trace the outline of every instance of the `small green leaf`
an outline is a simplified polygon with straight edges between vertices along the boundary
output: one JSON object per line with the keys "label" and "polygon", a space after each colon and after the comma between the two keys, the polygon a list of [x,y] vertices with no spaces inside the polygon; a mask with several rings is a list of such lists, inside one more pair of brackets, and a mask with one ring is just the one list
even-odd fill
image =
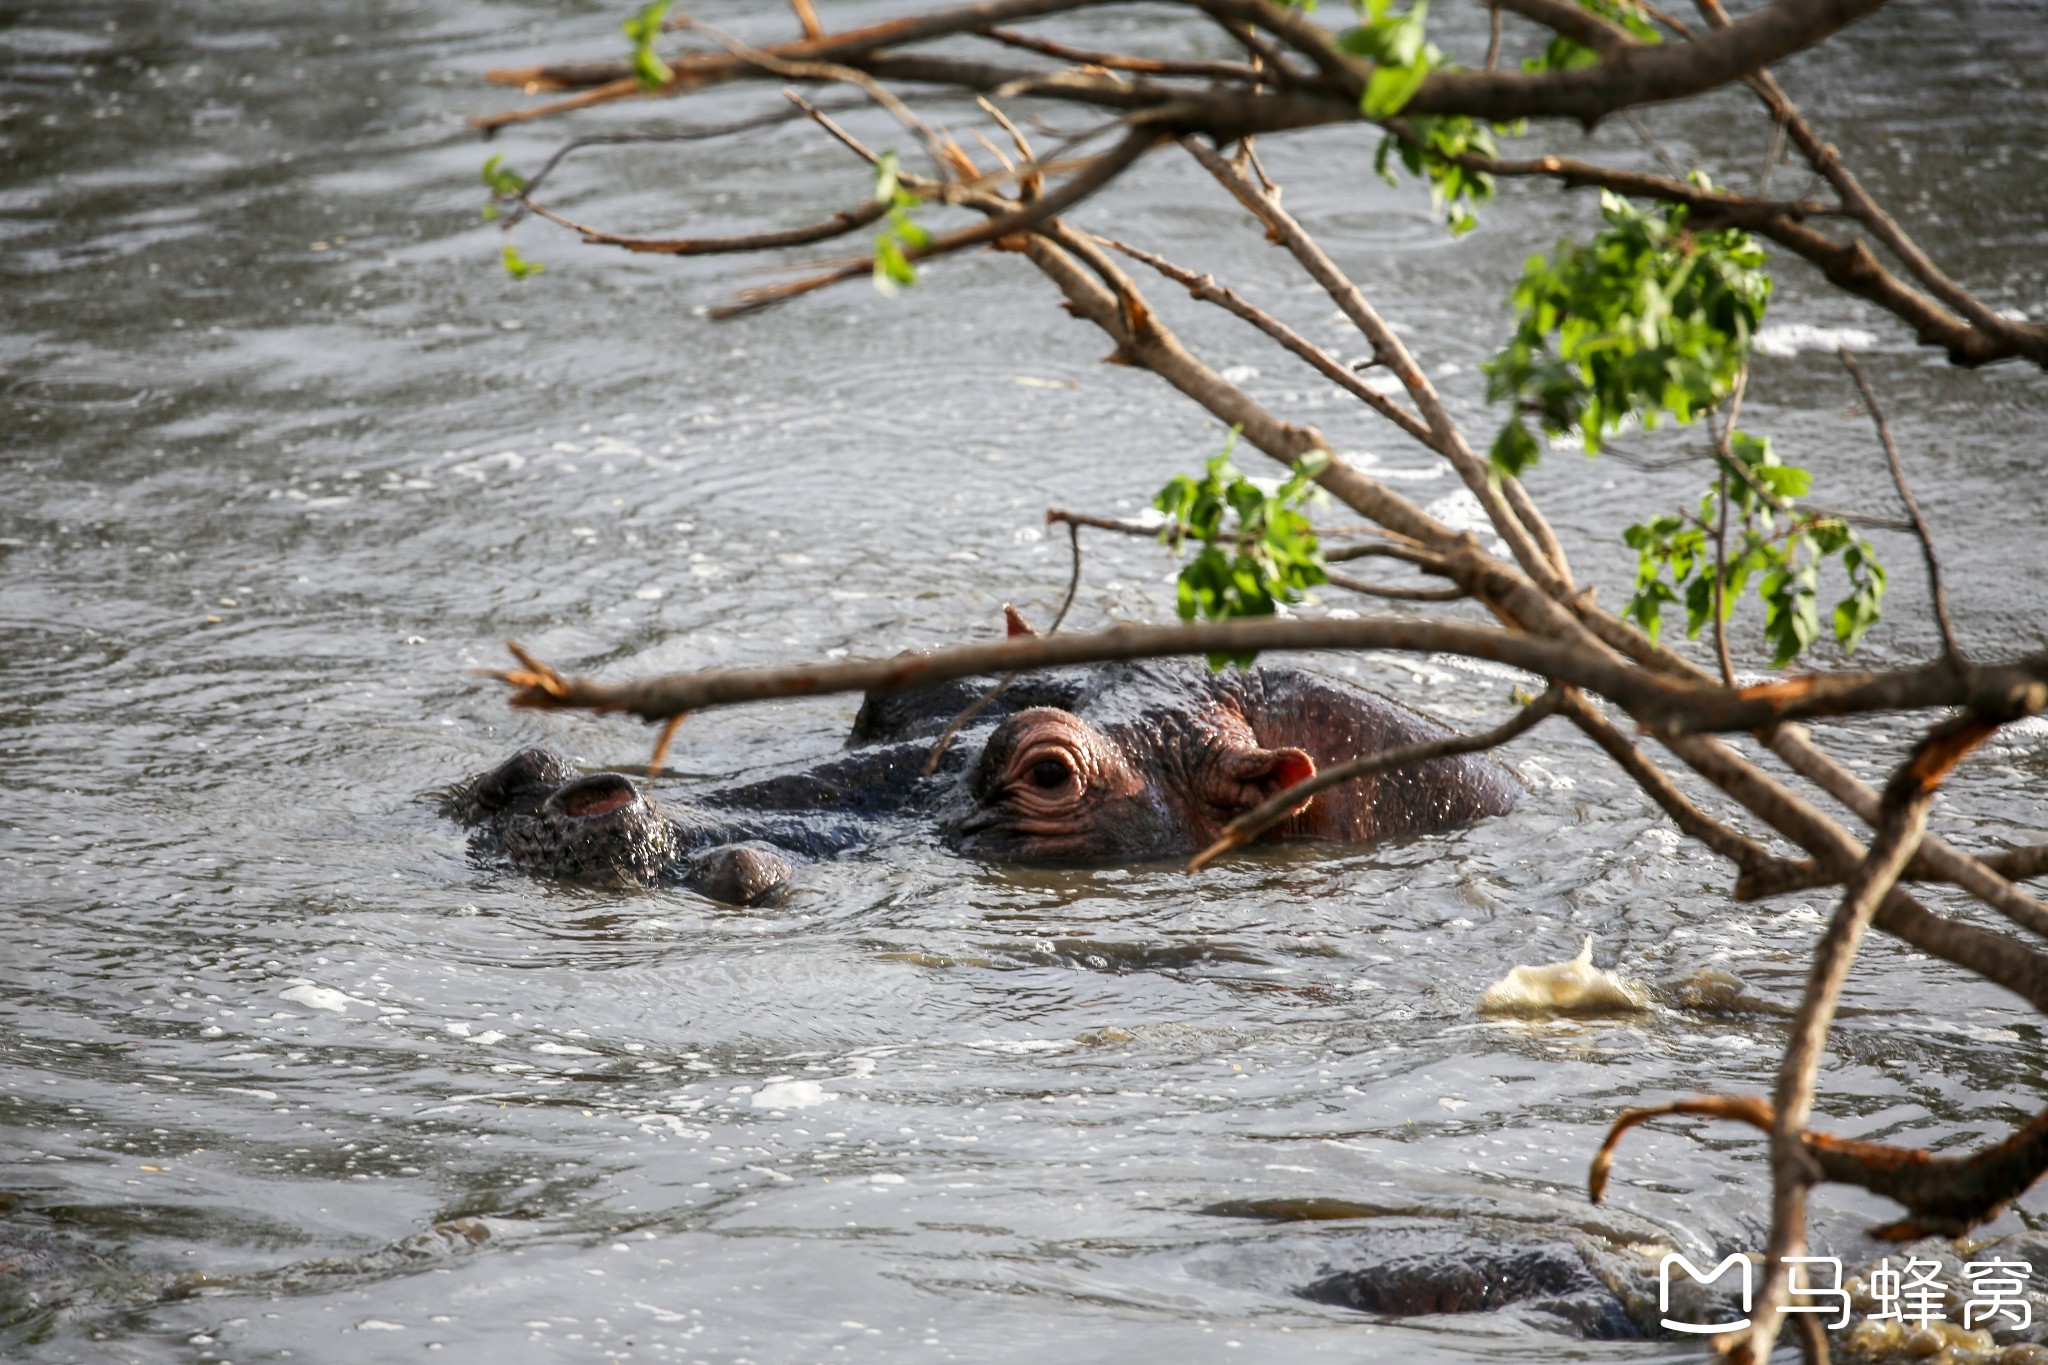
{"label": "small green leaf", "polygon": [[1868,630],[1881,618],[1880,603],[1886,587],[1886,573],[1866,541],[1857,540],[1843,548],[1842,561],[1850,581],[1851,593],[1834,607],[1832,623],[1836,639],[1847,653],[1852,653]]}
{"label": "small green leaf", "polygon": [[546,268],[543,264],[525,259],[514,245],[507,243],[501,248],[501,259],[507,274],[516,280],[524,281],[545,272]]}
{"label": "small green leaf", "polygon": [[1497,436],[1489,451],[1490,468],[1498,475],[1505,477],[1519,477],[1527,470],[1536,465],[1540,457],[1540,447],[1518,415],[1510,419]]}
{"label": "small green leaf", "polygon": [[914,285],[917,277],[910,255],[928,249],[933,241],[933,235],[910,215],[923,201],[902,185],[897,154],[891,149],[877,156],[875,201],[888,206],[883,232],[877,234],[873,273],[874,286],[883,294],[894,294],[899,288]]}
{"label": "small green leaf", "polygon": [[900,287],[914,285],[917,279],[915,268],[906,257],[901,246],[894,237],[886,235],[877,238],[873,274],[874,286],[884,295],[894,295]]}
{"label": "small green leaf", "polygon": [[1361,110],[1368,118],[1383,119],[1397,115],[1419,89],[1429,72],[1423,65],[1399,66],[1382,63],[1374,68],[1361,99]]}
{"label": "small green leaf", "polygon": [[482,182],[496,195],[513,195],[524,189],[527,183],[525,177],[504,164],[504,154],[496,154],[487,159],[482,168],[481,175]]}
{"label": "small green leaf", "polygon": [[673,77],[673,71],[659,56],[654,47],[662,28],[671,0],[654,0],[624,22],[622,31],[633,42],[632,67],[642,89],[652,91],[665,87]]}

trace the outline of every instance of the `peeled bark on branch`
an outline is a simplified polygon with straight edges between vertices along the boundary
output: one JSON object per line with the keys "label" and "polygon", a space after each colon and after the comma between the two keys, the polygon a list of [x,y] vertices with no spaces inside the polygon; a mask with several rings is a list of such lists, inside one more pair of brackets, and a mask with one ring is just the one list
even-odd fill
{"label": "peeled bark on branch", "polygon": [[[1991,1220],[2048,1172],[2048,1111],[2041,1112],[1996,1144],[1959,1156],[1936,1155],[1925,1151],[1806,1130],[1801,1136],[1805,1150],[1823,1182],[1853,1185],[1892,1199],[1904,1206],[1909,1216],[1870,1230],[1875,1238],[1906,1241],[1928,1236],[1958,1237]],[[1706,1096],[1623,1110],[1613,1122],[1589,1172],[1589,1195],[1595,1204],[1603,1201],[1620,1139],[1633,1128],[1656,1118],[1680,1114],[1743,1122],[1768,1134],[1776,1116],[1771,1102],[1754,1096]]]}

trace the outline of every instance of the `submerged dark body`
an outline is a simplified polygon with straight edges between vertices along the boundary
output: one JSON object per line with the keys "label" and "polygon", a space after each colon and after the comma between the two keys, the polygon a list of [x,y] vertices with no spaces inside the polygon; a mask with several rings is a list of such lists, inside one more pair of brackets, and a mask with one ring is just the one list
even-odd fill
{"label": "submerged dark body", "polygon": [[[630,779],[612,772],[586,776],[553,751],[532,748],[449,794],[450,812],[474,830],[474,846],[534,872],[604,885],[680,884],[722,900],[748,904],[774,893],[791,875],[784,853],[825,857],[875,840],[885,819],[921,816],[960,852],[1001,862],[1100,864],[1186,856],[1211,843],[1232,818],[1330,763],[1450,734],[1443,726],[1366,689],[1283,666],[1219,674],[1188,663],[1150,663],[1073,669],[1019,677],[955,739],[933,775],[921,771],[945,725],[986,691],[991,680],[971,679],[866,699],[852,729],[847,754],[807,768],[736,786],[686,792],[676,801],[651,802]],[[1333,788],[1274,827],[1267,838],[1353,843],[1446,830],[1512,808],[1521,790],[1503,766],[1483,756],[1434,760]]]}

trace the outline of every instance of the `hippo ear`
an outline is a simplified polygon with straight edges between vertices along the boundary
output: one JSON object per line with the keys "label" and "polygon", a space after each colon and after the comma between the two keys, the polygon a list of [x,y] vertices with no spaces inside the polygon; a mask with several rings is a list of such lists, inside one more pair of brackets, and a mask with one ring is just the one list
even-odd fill
{"label": "hippo ear", "polygon": [[1246,748],[1227,754],[1214,771],[1206,795],[1215,807],[1231,816],[1246,811],[1286,789],[1313,776],[1317,770],[1313,758],[1300,748],[1288,747],[1278,749]]}
{"label": "hippo ear", "polygon": [[1006,635],[1010,638],[1021,637],[1035,637],[1040,634],[1013,605],[1006,603],[1003,608],[1006,622]]}

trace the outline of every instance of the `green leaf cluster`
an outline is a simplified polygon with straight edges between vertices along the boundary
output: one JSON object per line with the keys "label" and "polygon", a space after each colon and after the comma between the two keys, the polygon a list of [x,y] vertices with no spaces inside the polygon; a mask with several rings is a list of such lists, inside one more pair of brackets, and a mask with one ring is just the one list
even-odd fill
{"label": "green leaf cluster", "polygon": [[[1562,71],[1596,65],[1600,58],[1594,50],[1559,34],[1552,38],[1540,55],[1523,60],[1522,67],[1529,72]],[[1641,42],[1651,44],[1661,42],[1662,35],[1635,6],[1622,0],[1577,0],[1578,6],[1619,27]]]}
{"label": "green leaf cluster", "polygon": [[1390,184],[1398,181],[1390,163],[1395,156],[1410,173],[1429,180],[1434,210],[1443,216],[1452,236],[1461,236],[1478,225],[1470,206],[1492,199],[1495,179],[1488,173],[1469,169],[1447,159],[1469,153],[1492,158],[1498,152],[1493,127],[1462,116],[1421,116],[1408,120],[1408,126],[1420,143],[1389,133],[1382,139],[1375,156],[1375,170]]}
{"label": "green leaf cluster", "polygon": [[[1623,539],[1639,556],[1635,592],[1621,614],[1656,639],[1665,605],[1685,604],[1688,636],[1694,639],[1713,618],[1717,582],[1724,623],[1752,581],[1765,612],[1765,636],[1773,651],[1773,667],[1782,667],[1804,653],[1820,637],[1820,567],[1838,555],[1848,588],[1830,615],[1833,637],[1850,653],[1878,618],[1887,575],[1868,543],[1855,536],[1843,520],[1802,511],[1790,504],[1808,491],[1809,471],[1781,463],[1769,440],[1736,430],[1729,439],[1729,460],[1749,477],[1733,472],[1704,495],[1697,513],[1665,514],[1628,528]],[[1724,490],[1728,505],[1730,541],[1725,561],[1716,569],[1715,536]]]}
{"label": "green leaf cluster", "polygon": [[[1491,199],[1495,187],[1491,175],[1463,167],[1448,159],[1469,153],[1492,157],[1497,151],[1493,127],[1462,116],[1420,116],[1408,121],[1412,139],[1389,132],[1376,151],[1375,168],[1390,184],[1396,182],[1393,160],[1430,183],[1434,210],[1443,215],[1453,235],[1463,235],[1478,224],[1470,206]],[[1395,12],[1392,0],[1357,0],[1361,24],[1340,34],[1336,43],[1344,51],[1375,63],[1361,99],[1361,111],[1369,118],[1386,121],[1400,113],[1432,70],[1446,69],[1440,50],[1426,40],[1427,0],[1415,0],[1407,11]]]}
{"label": "green leaf cluster", "polygon": [[[1234,431],[1224,450],[1208,461],[1203,476],[1178,475],[1161,489],[1152,504],[1169,519],[1159,538],[1177,550],[1190,541],[1200,546],[1177,576],[1177,612],[1183,620],[1273,616],[1279,604],[1299,603],[1309,588],[1327,581],[1321,549],[1302,507],[1318,492],[1313,481],[1330,460],[1326,452],[1311,452],[1295,462],[1289,478],[1268,489],[1246,477],[1229,462],[1238,434]],[[1211,667],[1250,666],[1256,653],[1211,655]]]}
{"label": "green leaf cluster", "polygon": [[915,285],[917,273],[906,249],[921,250],[931,245],[932,234],[911,217],[911,210],[922,202],[902,186],[898,176],[898,157],[894,151],[886,151],[877,158],[875,200],[888,206],[884,230],[876,236],[873,274],[874,288],[886,295],[894,295],[899,288]]}
{"label": "green leaf cluster", "polygon": [[665,19],[670,6],[670,0],[653,0],[623,22],[624,35],[633,43],[631,62],[635,77],[643,90],[652,91],[666,87],[674,73],[655,51],[655,43],[663,29]]}
{"label": "green leaf cluster", "polygon": [[1518,326],[1509,344],[1486,365],[1489,400],[1512,400],[1514,411],[1492,446],[1492,464],[1501,473],[1517,474],[1536,463],[1541,450],[1526,421],[1533,416],[1547,435],[1579,434],[1588,452],[1597,454],[1605,438],[1632,418],[1652,428],[1665,415],[1684,425],[1728,395],[1745,365],[1772,288],[1761,249],[1747,233],[1732,228],[1695,232],[1687,226],[1688,208],[1674,204],[1642,211],[1613,193],[1602,192],[1602,213],[1607,225],[1586,244],[1561,243],[1551,258],[1531,257],[1511,299]]}

